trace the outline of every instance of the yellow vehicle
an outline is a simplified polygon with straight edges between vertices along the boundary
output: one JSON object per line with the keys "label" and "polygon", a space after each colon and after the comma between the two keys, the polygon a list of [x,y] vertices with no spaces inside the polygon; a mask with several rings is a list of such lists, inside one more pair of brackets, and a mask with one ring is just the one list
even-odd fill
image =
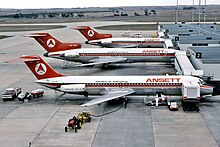
{"label": "yellow vehicle", "polygon": [[82,123],[86,122],[90,122],[91,120],[91,116],[89,112],[83,112],[78,114],[77,119],[79,119]]}
{"label": "yellow vehicle", "polygon": [[83,123],[86,122],[90,122],[91,120],[91,116],[89,112],[81,112],[83,113],[79,113],[76,118],[76,116],[72,116],[74,117],[70,119],[69,120],[67,124],[67,126],[65,126],[65,131],[66,133],[68,129],[72,130],[74,129],[76,133],[77,131],[77,129],[81,129]]}

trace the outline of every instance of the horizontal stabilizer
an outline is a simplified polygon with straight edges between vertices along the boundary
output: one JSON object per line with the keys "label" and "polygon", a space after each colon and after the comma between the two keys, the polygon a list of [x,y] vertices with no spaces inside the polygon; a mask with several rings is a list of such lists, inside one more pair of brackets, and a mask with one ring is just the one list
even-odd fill
{"label": "horizontal stabilizer", "polygon": [[89,28],[86,26],[75,26],[77,27],[73,27],[73,29],[78,30],[85,30]]}
{"label": "horizontal stabilizer", "polygon": [[46,37],[48,35],[46,34],[41,33],[37,34],[36,32],[36,34],[24,35],[24,37]]}
{"label": "horizontal stabilizer", "polygon": [[9,63],[20,62],[33,61],[38,61],[41,59],[37,56],[29,56],[23,55],[25,56],[22,56],[18,59],[13,60],[5,61],[5,63]]}

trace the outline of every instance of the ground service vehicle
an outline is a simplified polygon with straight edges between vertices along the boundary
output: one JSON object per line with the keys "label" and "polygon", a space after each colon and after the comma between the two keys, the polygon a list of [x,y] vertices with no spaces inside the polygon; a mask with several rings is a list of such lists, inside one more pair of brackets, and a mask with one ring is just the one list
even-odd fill
{"label": "ground service vehicle", "polygon": [[82,123],[79,119],[74,116],[73,118],[69,119],[68,124],[67,122],[67,126],[65,126],[65,131],[66,133],[68,129],[74,129],[76,133],[77,131],[77,129],[81,129],[82,125]]}
{"label": "ground service vehicle", "polygon": [[68,129],[75,129],[75,132],[77,132],[77,129],[81,129],[83,123],[88,122],[92,121],[91,120],[91,114],[88,112],[81,112],[83,113],[79,113],[76,118],[75,115],[73,118],[69,119],[67,126],[65,127],[65,131],[66,133]]}
{"label": "ground service vehicle", "polygon": [[20,101],[24,101],[25,99],[30,100],[32,97],[30,93],[28,92],[24,93],[20,93],[18,96],[18,100]]}
{"label": "ground service vehicle", "polygon": [[192,83],[184,83],[182,86],[183,99],[182,102],[183,111],[187,111],[186,110],[190,111],[190,110],[199,112],[199,107],[198,103],[200,102],[201,94],[199,83],[194,83],[190,82]]}
{"label": "ground service vehicle", "polygon": [[86,122],[90,122],[91,120],[91,116],[89,112],[81,112],[83,113],[79,113],[77,117],[82,123]]}
{"label": "ground service vehicle", "polygon": [[[163,100],[160,98],[159,97],[158,104],[160,106],[166,106],[167,104],[167,102]],[[156,100],[151,100],[147,102],[146,105],[151,106],[156,106]]]}
{"label": "ground service vehicle", "polygon": [[178,106],[177,102],[173,101],[169,101],[171,102],[168,102],[168,107],[170,111],[178,111]]}
{"label": "ground service vehicle", "polygon": [[43,97],[44,91],[43,89],[35,89],[37,90],[33,90],[32,89],[31,94],[33,98],[36,97]]}
{"label": "ground service vehicle", "polygon": [[2,94],[2,97],[3,101],[7,100],[11,100],[17,98],[18,96],[21,92],[21,88],[20,87],[14,88],[10,87],[10,88],[5,89]]}
{"label": "ground service vehicle", "polygon": [[195,111],[199,112],[200,111],[199,106],[199,102],[194,102],[186,101],[182,101],[183,112],[184,111]]}

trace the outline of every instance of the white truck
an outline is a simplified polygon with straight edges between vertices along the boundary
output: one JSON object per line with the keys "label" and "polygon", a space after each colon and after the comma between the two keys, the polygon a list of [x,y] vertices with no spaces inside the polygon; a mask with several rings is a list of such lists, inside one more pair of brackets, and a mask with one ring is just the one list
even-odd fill
{"label": "white truck", "polygon": [[182,91],[183,101],[196,101],[196,102],[200,100],[200,85],[198,83],[190,82],[183,82]]}
{"label": "white truck", "polygon": [[20,87],[14,88],[11,87],[6,89],[2,92],[2,97],[3,101],[10,100],[12,100],[18,97],[18,96],[21,92],[21,88]]}
{"label": "white truck", "polygon": [[182,106],[184,111],[187,110],[199,111],[199,107],[198,103],[200,102],[200,85],[198,83],[188,82],[183,82],[182,91]]}

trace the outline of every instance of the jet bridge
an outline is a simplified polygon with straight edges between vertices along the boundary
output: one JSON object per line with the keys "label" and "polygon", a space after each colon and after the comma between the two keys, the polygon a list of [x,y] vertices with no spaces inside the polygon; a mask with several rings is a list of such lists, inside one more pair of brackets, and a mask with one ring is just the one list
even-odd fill
{"label": "jet bridge", "polygon": [[194,76],[199,77],[203,77],[204,72],[202,71],[204,70],[195,70],[195,69],[192,65],[190,61],[187,56],[185,51],[179,51],[175,53],[175,57],[174,61],[175,69],[176,69],[178,73],[177,74],[181,75]]}

